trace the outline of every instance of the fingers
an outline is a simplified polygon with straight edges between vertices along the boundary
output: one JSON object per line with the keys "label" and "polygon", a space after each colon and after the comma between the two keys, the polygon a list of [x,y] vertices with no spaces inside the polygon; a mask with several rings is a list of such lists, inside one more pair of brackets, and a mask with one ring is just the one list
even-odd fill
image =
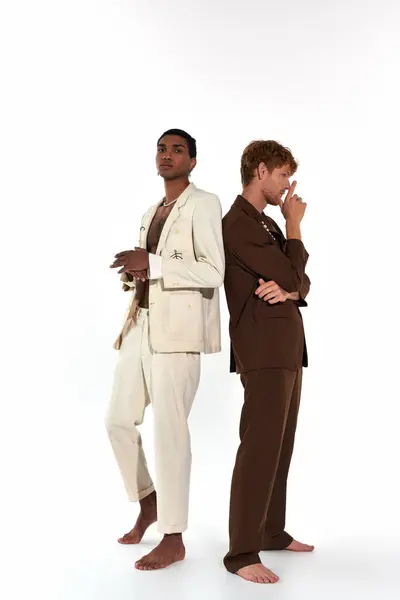
{"label": "fingers", "polygon": [[114,261],[111,266],[111,268],[115,268],[119,266],[123,266],[127,262],[128,258],[133,251],[129,250],[130,251],[125,251],[118,253],[114,256]]}
{"label": "fingers", "polygon": [[137,247],[135,247],[135,251],[140,251],[145,252],[146,250],[145,248]]}
{"label": "fingers", "polygon": [[263,297],[263,300],[267,302],[271,302],[273,300],[281,301],[281,295],[280,291],[275,291],[268,294]]}
{"label": "fingers", "polygon": [[289,189],[285,199],[285,202],[291,199],[294,193],[295,187],[296,189],[297,181],[293,181]]}
{"label": "fingers", "polygon": [[134,279],[141,280],[139,281],[145,282],[147,279],[145,272],[135,271],[130,271],[130,273]]}
{"label": "fingers", "polygon": [[299,196],[296,194],[294,194],[291,198],[292,201],[294,202],[298,202],[306,206],[307,205],[304,201],[303,203],[303,198]]}
{"label": "fingers", "polygon": [[[284,292],[274,281],[270,281],[266,283],[264,281],[257,289],[255,293],[259,298],[271,304],[275,304],[279,302],[284,302],[286,299]],[[259,281],[263,281],[261,278]]]}
{"label": "fingers", "polygon": [[126,264],[126,259],[122,258],[118,259],[116,259],[110,266],[110,268],[116,268],[122,266]]}
{"label": "fingers", "polygon": [[304,203],[302,197],[301,197],[296,194],[292,197],[292,199],[301,203]]}
{"label": "fingers", "polygon": [[[277,284],[273,281],[268,281],[270,282],[264,282],[259,286],[255,292],[255,294],[259,295],[260,292],[264,290],[270,291],[273,289],[278,288]],[[259,280],[262,281],[264,280]]]}
{"label": "fingers", "polygon": [[267,299],[272,297],[278,294],[279,292],[278,288],[271,291],[272,290],[267,290],[263,289],[259,294],[257,294],[259,298],[262,298]]}

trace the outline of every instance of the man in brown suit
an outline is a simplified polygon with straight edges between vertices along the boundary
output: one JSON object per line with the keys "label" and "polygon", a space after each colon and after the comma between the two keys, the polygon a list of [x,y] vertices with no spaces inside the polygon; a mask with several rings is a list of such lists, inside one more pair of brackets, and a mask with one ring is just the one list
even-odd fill
{"label": "man in brown suit", "polygon": [[[286,484],[294,442],[301,389],[302,369],[308,362],[302,319],[298,306],[307,306],[305,300],[311,284],[305,272],[308,254],[301,240],[300,224],[307,205],[294,193],[296,182],[290,185],[289,178],[296,172],[297,164],[290,151],[274,141],[258,141],[250,144],[243,153],[241,164],[243,191],[223,219],[223,232],[226,261],[225,288],[230,317],[231,357],[231,370],[240,374],[244,390],[244,403],[240,424],[240,442],[233,474],[230,509],[230,549],[224,560],[227,570],[248,580],[260,583],[275,583],[279,578],[261,563],[259,552],[265,550],[313,551],[313,547],[296,541],[285,530]],[[276,223],[262,211],[269,205],[279,206],[286,221],[286,238]],[[287,190],[285,201],[281,198]]]}

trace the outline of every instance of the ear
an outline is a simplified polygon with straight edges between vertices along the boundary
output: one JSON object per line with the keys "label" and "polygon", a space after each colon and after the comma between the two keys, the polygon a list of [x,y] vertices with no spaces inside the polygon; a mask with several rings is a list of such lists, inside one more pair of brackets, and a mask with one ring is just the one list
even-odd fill
{"label": "ear", "polygon": [[196,158],[192,158],[191,160],[190,158],[189,168],[189,172],[191,173],[193,169],[194,169],[197,164],[197,162]]}
{"label": "ear", "polygon": [[267,171],[265,164],[261,162],[256,168],[256,170],[255,174],[257,178],[259,181],[263,179],[265,175],[266,169]]}
{"label": "ear", "polygon": [[271,173],[265,164],[266,163],[260,163],[259,168],[261,179],[264,180],[268,179],[270,177]]}

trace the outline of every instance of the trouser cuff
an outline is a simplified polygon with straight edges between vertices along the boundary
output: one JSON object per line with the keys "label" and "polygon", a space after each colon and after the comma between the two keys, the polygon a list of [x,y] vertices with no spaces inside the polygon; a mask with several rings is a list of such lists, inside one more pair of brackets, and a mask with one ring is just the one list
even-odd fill
{"label": "trouser cuff", "polygon": [[167,534],[182,533],[187,530],[188,526],[188,525],[187,521],[186,523],[182,524],[166,526],[159,523],[158,524],[158,530],[160,533]]}
{"label": "trouser cuff", "polygon": [[248,566],[261,563],[260,556],[256,553],[249,553],[234,555],[228,553],[224,559],[224,564],[226,568],[230,573],[235,574],[242,568]]}
{"label": "trouser cuff", "polygon": [[285,532],[281,533],[263,541],[262,551],[273,551],[286,549],[290,545],[293,540],[292,536]]}
{"label": "trouser cuff", "polygon": [[154,492],[155,489],[153,483],[152,485],[144,490],[139,492],[136,494],[129,494],[127,499],[131,502],[135,502],[139,501],[143,499],[149,495]]}

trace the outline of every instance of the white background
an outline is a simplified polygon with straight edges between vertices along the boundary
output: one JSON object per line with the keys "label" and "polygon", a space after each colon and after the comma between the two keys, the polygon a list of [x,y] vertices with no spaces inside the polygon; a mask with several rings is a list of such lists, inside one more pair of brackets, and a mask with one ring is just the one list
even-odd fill
{"label": "white background", "polygon": [[[400,9],[396,0],[277,1],[169,0],[70,0],[2,1],[0,15],[1,97],[1,270],[1,534],[4,598],[38,597],[65,600],[142,599],[163,596],[183,598],[247,598],[267,593],[276,598],[338,598],[398,598],[399,531],[398,450],[399,412],[398,359],[399,321],[398,180]],[[299,161],[299,192],[309,202],[302,235],[310,255],[308,272],[313,283],[308,308],[303,309],[311,363],[305,377],[297,441],[290,479],[287,528],[300,540],[317,544],[314,556],[271,554],[265,560],[281,577],[280,584],[267,588],[248,584],[226,573],[220,562],[227,549],[227,524],[230,478],[237,444],[242,391],[238,378],[230,374],[226,308],[223,294],[223,353],[203,359],[203,379],[191,417],[194,460],[187,562],[160,573],[136,573],[132,563],[160,539],[153,527],[140,548],[119,547],[115,539],[133,525],[137,507],[127,503],[103,425],[116,355],[111,347],[128,301],[109,266],[114,253],[137,244],[140,215],[161,197],[163,189],[154,167],[156,139],[167,127],[185,128],[198,140],[198,164],[193,179],[198,186],[219,194],[225,213],[240,190],[239,168],[241,151],[253,138],[276,139],[290,147]],[[151,464],[151,411],[143,429]]]}

